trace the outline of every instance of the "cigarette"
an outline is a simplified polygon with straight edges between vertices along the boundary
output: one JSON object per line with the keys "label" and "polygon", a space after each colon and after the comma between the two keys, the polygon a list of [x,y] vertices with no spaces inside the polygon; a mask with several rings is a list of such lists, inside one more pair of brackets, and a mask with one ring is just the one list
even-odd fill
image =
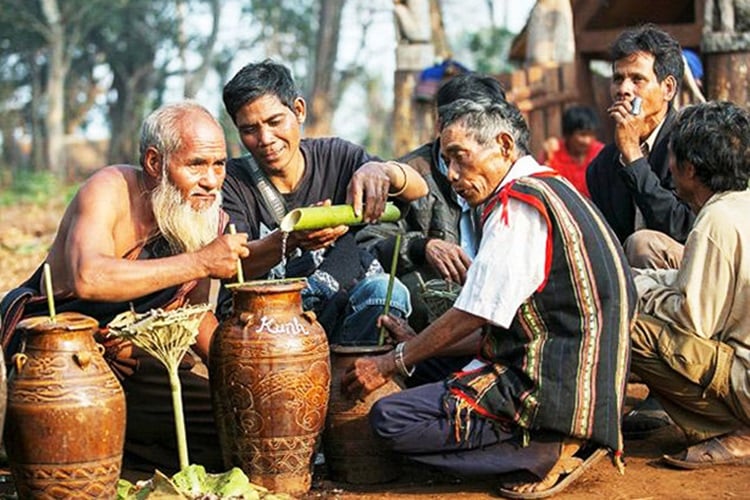
{"label": "cigarette", "polygon": [[641,111],[642,98],[635,96],[631,102],[631,112],[630,110],[631,115],[639,115]]}

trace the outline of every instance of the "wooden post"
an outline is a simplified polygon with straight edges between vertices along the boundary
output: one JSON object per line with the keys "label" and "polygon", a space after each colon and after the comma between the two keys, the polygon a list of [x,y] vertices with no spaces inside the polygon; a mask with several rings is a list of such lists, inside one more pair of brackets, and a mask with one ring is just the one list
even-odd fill
{"label": "wooden post", "polygon": [[[742,9],[735,10],[734,2],[718,2],[709,1],[706,8],[704,29],[701,47],[705,60],[705,71],[706,79],[705,86],[707,98],[711,100],[728,100],[747,107],[750,103],[750,93],[748,89],[747,78],[750,71],[750,31],[736,31],[748,25],[750,14]],[[714,11],[722,8],[726,10]]]}
{"label": "wooden post", "polygon": [[731,101],[746,107],[750,104],[750,95],[747,81],[750,71],[750,44],[744,44],[747,45],[740,50],[728,52],[704,52],[706,65],[705,70],[706,79],[705,86],[707,98],[711,100],[724,100]]}
{"label": "wooden post", "polygon": [[394,156],[400,156],[417,147],[420,143],[419,133],[415,133],[415,125],[418,121],[415,107],[412,102],[419,72],[434,63],[434,47],[431,41],[431,32],[429,2],[425,0],[394,0],[394,11],[398,37],[398,44],[396,50],[396,69],[394,77],[394,107],[393,118]]}

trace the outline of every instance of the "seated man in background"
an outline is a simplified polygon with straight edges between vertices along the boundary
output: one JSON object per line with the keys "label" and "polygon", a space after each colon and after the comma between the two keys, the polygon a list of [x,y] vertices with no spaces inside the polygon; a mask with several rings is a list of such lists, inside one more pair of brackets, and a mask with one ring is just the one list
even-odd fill
{"label": "seated man in background", "polygon": [[[124,165],[102,167],[83,184],[65,212],[46,261],[50,265],[57,312],[75,311],[98,319],[104,337],[107,323],[123,311],[146,312],[153,308],[173,309],[189,302],[194,304],[208,302],[209,280],[233,277],[239,257],[248,257],[247,234],[222,235],[227,219],[221,209],[221,185],[225,176],[226,146],[222,128],[210,113],[197,103],[187,102],[162,107],[149,115],[143,123],[140,145],[140,168]],[[126,396],[127,422],[124,466],[173,472],[179,469],[170,385],[166,369],[156,359],[127,342],[104,340],[107,360],[120,379]],[[223,470],[207,377],[197,374],[201,361],[188,352],[180,367],[190,457],[210,470]],[[6,357],[18,348],[14,332],[15,325],[21,318],[48,314],[41,267],[23,286],[6,294],[2,303],[2,341]],[[207,355],[210,338],[217,323],[212,313],[205,315],[194,350],[203,358]]]}
{"label": "seated man in background", "polygon": [[[394,233],[400,231],[403,236],[398,258],[398,275],[409,288],[412,298],[413,312],[409,322],[417,332],[428,325],[428,315],[425,304],[420,298],[422,281],[441,279],[463,286],[467,270],[475,254],[478,243],[477,216],[464,199],[456,194],[447,178],[447,167],[440,154],[440,137],[403,156],[398,160],[410,165],[423,176],[429,187],[428,195],[411,202],[410,210],[398,225],[386,224],[365,228],[358,236],[358,241],[374,250],[383,265],[392,261],[395,238]],[[439,107],[459,99],[482,100],[505,99],[505,94],[499,81],[491,77],[470,73],[453,77],[445,81],[437,91],[435,113]],[[439,129],[436,116],[436,134]]]}
{"label": "seated man in background", "polygon": [[[587,184],[591,197],[623,244],[630,264],[635,267],[654,265],[661,267],[675,267],[681,258],[681,247],[676,244],[684,242],[695,218],[689,206],[677,196],[668,164],[668,144],[675,113],[674,104],[684,70],[681,46],[672,36],[653,25],[648,24],[627,30],[620,34],[611,47],[612,71],[610,92],[613,103],[606,111],[614,122],[614,142],[607,145],[591,163],[586,174]],[[647,263],[643,257],[645,253],[660,255],[660,263]],[[641,99],[640,110],[633,107],[633,100],[637,97]],[[637,230],[647,230],[630,238]]]}
{"label": "seated man in background", "polygon": [[[388,276],[373,254],[357,246],[353,232],[346,226],[290,232],[286,241],[278,226],[287,211],[317,204],[351,204],[365,222],[376,222],[382,214],[388,197],[410,201],[427,194],[427,185],[418,172],[405,164],[381,161],[358,146],[339,138],[300,138],[306,115],[306,103],[295,86],[290,70],[280,64],[267,60],[246,65],[225,85],[223,95],[224,103],[250,156],[230,160],[227,169],[227,178],[223,188],[225,209],[238,230],[249,232],[252,258],[243,261],[245,276],[257,278],[306,277],[308,284],[302,293],[304,308],[315,311],[332,344],[372,344],[378,340],[377,318],[382,313],[386,300]],[[398,280],[394,285],[390,309],[404,318],[411,312],[408,290]]]}
{"label": "seated man in background", "polygon": [[589,165],[605,145],[596,138],[600,126],[598,117],[594,109],[587,106],[571,106],[564,111],[562,119],[562,140],[553,137],[544,142],[544,155],[540,163],[550,166],[567,179],[585,196],[591,198],[586,183],[586,172]]}
{"label": "seated man in background", "polygon": [[[482,366],[456,374],[444,381],[419,386],[378,400],[369,416],[374,429],[390,448],[409,459],[463,475],[524,473],[518,483],[506,483],[505,494],[555,493],[569,483],[574,471],[603,454],[590,448],[607,447],[619,458],[623,445],[620,427],[629,357],[629,328],[635,305],[635,288],[619,242],[592,205],[551,169],[539,165],[528,153],[529,130],[518,109],[504,100],[481,103],[460,99],[439,108],[441,154],[445,155],[451,187],[472,206],[482,210],[482,238],[477,255],[468,270],[465,284],[454,306],[420,333],[381,356],[357,359],[342,381],[350,395],[372,392],[394,374],[411,375],[414,364],[444,351],[481,328],[483,333],[480,355]],[[401,320],[387,316],[380,318],[389,330],[401,329]]]}
{"label": "seated man in background", "polygon": [[640,310],[632,334],[632,371],[641,377],[677,425],[681,427],[692,445],[679,454],[663,457],[668,464],[688,469],[728,464],[750,464],[750,292],[750,222],[746,215],[750,209],[750,192],[747,188],[750,177],[750,114],[738,105],[724,102],[701,104],[686,108],[678,115],[671,133],[672,158],[670,166],[678,195],[689,204],[698,217],[686,241],[684,255],[678,269],[635,270]]}

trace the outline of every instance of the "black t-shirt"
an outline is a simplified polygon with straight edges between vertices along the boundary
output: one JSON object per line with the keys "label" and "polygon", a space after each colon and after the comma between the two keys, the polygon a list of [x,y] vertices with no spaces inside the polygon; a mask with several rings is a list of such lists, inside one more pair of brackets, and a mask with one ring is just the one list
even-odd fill
{"label": "black t-shirt", "polygon": [[[300,148],[305,161],[305,168],[302,178],[294,192],[282,195],[287,210],[309,206],[329,198],[333,205],[346,203],[346,190],[355,170],[370,160],[380,161],[377,157],[370,155],[361,147],[339,138],[311,138],[300,141]],[[246,162],[236,158],[229,161],[223,189],[223,207],[236,227],[238,232],[247,232],[251,239],[257,239],[265,235],[261,228],[261,224],[268,230],[276,229],[278,225],[271,211],[265,206],[262,196],[252,180]]]}

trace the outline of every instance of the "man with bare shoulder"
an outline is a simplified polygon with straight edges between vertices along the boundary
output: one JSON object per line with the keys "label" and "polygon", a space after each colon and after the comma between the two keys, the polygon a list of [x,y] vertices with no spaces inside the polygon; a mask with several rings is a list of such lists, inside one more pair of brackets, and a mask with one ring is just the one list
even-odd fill
{"label": "man with bare shoulder", "polygon": [[[228,219],[221,209],[221,187],[225,176],[226,148],[222,128],[206,109],[192,101],[164,106],[147,117],[142,128],[140,146],[140,168],[127,165],[108,166],[96,172],[84,183],[67,209],[45,262],[50,265],[57,311],[77,311],[99,320],[106,359],[123,384],[127,403],[127,420],[125,466],[166,471],[178,469],[175,437],[168,376],[158,360],[128,343],[105,338],[106,326],[117,314],[131,309],[142,313],[154,308],[172,309],[187,303],[208,302],[211,279],[232,278],[238,258],[248,257],[247,234],[223,234]],[[208,379],[200,374],[201,359],[188,352],[180,367],[191,458],[211,469],[222,468],[211,407]],[[28,281],[2,298],[2,342],[6,357],[19,349],[14,333],[15,324],[22,318],[47,314],[41,266]],[[218,322],[212,312],[204,317],[194,351],[205,360],[211,335]]]}

